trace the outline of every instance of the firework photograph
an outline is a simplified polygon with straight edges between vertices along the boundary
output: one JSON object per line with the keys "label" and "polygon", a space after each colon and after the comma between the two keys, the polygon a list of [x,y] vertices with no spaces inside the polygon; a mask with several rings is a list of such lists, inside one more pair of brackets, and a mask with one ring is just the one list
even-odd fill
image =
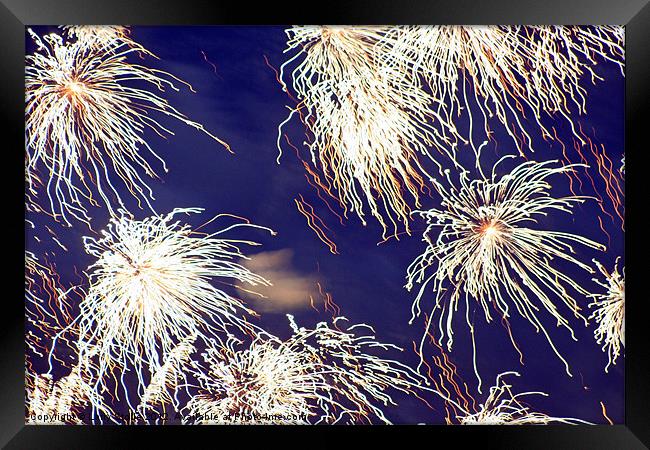
{"label": "firework photograph", "polygon": [[25,167],[25,293],[24,418],[27,425],[612,425],[625,424],[625,27],[609,25],[183,26],[69,25],[25,26]]}

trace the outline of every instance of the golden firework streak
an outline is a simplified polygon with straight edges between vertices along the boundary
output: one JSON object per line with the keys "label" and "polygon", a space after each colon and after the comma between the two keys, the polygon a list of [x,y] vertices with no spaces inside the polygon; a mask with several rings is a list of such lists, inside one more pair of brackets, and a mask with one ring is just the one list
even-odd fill
{"label": "golden firework streak", "polygon": [[[317,216],[312,206],[304,200],[304,198],[299,193],[300,200],[294,199],[296,205],[299,212],[306,217],[309,226],[316,234],[319,239],[328,246],[329,249],[332,254],[339,254],[335,243],[328,237],[323,229],[324,228],[329,230],[325,224],[319,216]],[[309,211],[305,208],[309,208]]]}

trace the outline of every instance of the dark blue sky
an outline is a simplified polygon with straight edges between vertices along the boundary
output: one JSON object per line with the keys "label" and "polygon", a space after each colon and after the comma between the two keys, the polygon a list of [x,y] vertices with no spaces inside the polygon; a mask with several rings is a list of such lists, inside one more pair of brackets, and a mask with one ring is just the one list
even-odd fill
{"label": "dark blue sky", "polygon": [[[375,326],[379,340],[394,343],[406,349],[390,356],[414,366],[418,363],[410,342],[419,341],[424,325],[422,319],[409,326],[413,295],[404,289],[406,266],[425,249],[420,235],[425,226],[418,218],[413,225],[413,236],[403,236],[399,242],[393,239],[379,246],[381,227],[370,217],[365,228],[353,214],[343,227],[325,207],[305,180],[303,166],[286,147],[280,166],[276,162],[277,125],[287,117],[289,102],[263,58],[265,54],[276,68],[282,64],[285,41],[284,27],[132,27],[132,38],[161,58],[146,64],[172,73],[191,84],[197,93],[183,89],[164,93],[172,105],[230,144],[234,155],[201,133],[178,122],[159,119],[176,134],[165,140],[147,132],[149,145],[168,163],[168,174],[150,158],[163,181],[148,180],[156,198],[154,205],[158,213],[166,213],[176,207],[204,207],[204,216],[187,218],[196,226],[222,211],[246,217],[255,223],[273,228],[278,234],[274,237],[259,231],[246,231],[243,235],[264,244],[247,252],[293,249],[293,269],[306,276],[317,271],[325,287],[351,323],[362,322]],[[599,401],[605,403],[609,417],[620,424],[624,417],[624,383],[623,358],[605,374],[607,357],[593,339],[593,323],[588,329],[578,320],[571,321],[579,342],[574,342],[565,329],[558,329],[545,311],[538,314],[575,374],[570,378],[541,333],[537,335],[529,322],[516,316],[510,322],[526,363],[522,366],[504,328],[497,321],[486,325],[480,309],[476,312],[477,363],[485,386],[484,395],[474,394],[480,403],[498,373],[514,369],[523,375],[513,381],[515,391],[545,391],[551,396],[528,398],[533,408],[553,416],[574,417],[598,423],[604,422]],[[596,70],[606,80],[593,85],[585,78],[588,114],[578,119],[585,129],[595,128],[598,142],[603,144],[618,167],[624,143],[624,79],[616,65],[603,63]],[[44,215],[30,217],[40,230],[45,223],[54,228],[70,251],[62,253],[51,240],[42,239],[42,245],[27,237],[27,247],[38,255],[48,254],[64,280],[75,281],[73,267],[83,269],[94,261],[83,252],[81,237],[89,232],[80,222],[71,230],[52,225]],[[594,201],[575,208],[573,215],[559,213],[540,221],[540,227],[581,234],[606,244],[608,240],[599,228],[595,215],[602,214]],[[400,406],[387,408],[386,416],[396,423],[444,423],[444,409],[440,400],[433,399],[434,412],[416,399],[395,395]],[[470,337],[462,316],[455,321],[455,342],[451,357],[462,377],[475,393]],[[308,226],[292,200],[301,193],[329,226],[341,255],[332,255]],[[579,258],[588,263],[595,256],[610,270],[617,256],[623,256],[624,236],[619,224],[602,217],[612,242],[605,254],[576,246]],[[493,125],[499,148],[485,147],[483,164],[486,168],[505,152],[514,153],[510,139],[498,124]],[[529,123],[537,152],[530,159],[545,160],[561,157],[560,147],[537,138],[536,128]],[[264,313],[259,324],[281,337],[290,331],[283,313]],[[298,323],[310,327],[330,315],[304,308],[295,312]],[[590,291],[599,289],[585,272],[575,266],[559,265]],[[304,127],[296,120],[284,129],[296,144],[304,139]],[[94,229],[101,229],[107,222],[106,209],[91,208]],[[560,176],[550,180],[556,195],[569,195],[567,179]],[[125,193],[123,197],[139,219],[146,216]],[[423,198],[424,210],[438,205],[439,197]],[[556,122],[560,137],[568,137],[566,123]],[[576,297],[588,315],[588,299]],[[584,195],[593,195],[585,183]],[[47,27],[35,30],[42,35]],[[216,72],[203,56],[216,66]]]}

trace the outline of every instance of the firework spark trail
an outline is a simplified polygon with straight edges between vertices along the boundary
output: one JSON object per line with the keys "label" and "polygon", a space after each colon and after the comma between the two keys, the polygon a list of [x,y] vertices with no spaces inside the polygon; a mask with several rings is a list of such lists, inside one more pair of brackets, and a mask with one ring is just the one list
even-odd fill
{"label": "firework spark trail", "polygon": [[[242,313],[256,315],[239,300],[213,286],[211,282],[229,283],[232,279],[252,285],[268,285],[268,281],[237,263],[236,259],[245,258],[237,244],[260,245],[252,241],[224,239],[219,236],[237,227],[259,228],[274,233],[270,229],[245,222],[237,222],[211,234],[199,233],[174,218],[177,214],[201,212],[198,208],[174,209],[167,216],[153,216],[140,221],[133,220],[125,216],[113,218],[100,238],[84,237],[85,251],[98,259],[88,269],[90,288],[80,307],[79,325],[80,329],[79,353],[82,360],[90,350],[96,351],[97,369],[92,386],[101,391],[105,390],[105,376],[114,372],[124,376],[127,371],[133,371],[137,377],[138,397],[143,395],[145,376],[152,377],[164,364],[164,358],[183,340],[195,335],[203,339],[232,325],[244,332],[252,330]],[[222,214],[203,225],[225,216],[236,217]],[[122,382],[128,403],[128,391]]]}
{"label": "firework spark trail", "polygon": [[327,199],[321,193],[321,189],[332,199],[338,202],[343,210],[343,216],[347,217],[347,208],[345,204],[341,203],[339,199],[333,194],[328,186],[320,181],[320,176],[311,167],[308,162],[302,159],[298,148],[292,144],[288,136],[285,134],[284,136],[287,143],[295,152],[297,157],[303,165],[306,173],[304,174],[308,184],[314,188],[318,196],[323,202],[332,214],[336,216],[340,224],[344,225],[343,217],[332,208]]}
{"label": "firework spark trail", "polygon": [[[620,219],[621,229],[624,230],[624,191],[622,174],[620,170],[616,173],[612,161],[607,154],[603,144],[596,145],[590,137],[583,132],[581,124],[579,128],[583,142],[586,142],[591,154],[594,158],[590,164],[582,148],[583,146],[578,140],[574,139],[573,146],[574,151],[580,158],[579,162],[597,167],[598,173],[604,185],[604,190],[609,200],[615,215]],[[602,194],[603,189],[601,187],[597,188],[596,183],[589,170],[585,169],[584,174],[590,181],[593,193],[598,199],[598,204],[602,212],[610,218],[612,223],[616,223],[614,215],[605,208],[605,200]],[[567,175],[569,180],[571,193],[575,193],[574,188],[574,182],[577,182],[580,191],[583,192],[583,184],[580,175],[576,172]],[[553,127],[554,138],[558,140],[562,148],[563,161],[569,164],[572,162],[566,151],[566,147],[559,139],[557,132]],[[609,232],[605,231],[601,223],[601,228],[610,240]],[[595,130],[593,130],[593,135],[595,139]]]}
{"label": "firework spark trail", "polygon": [[490,392],[485,402],[480,404],[476,411],[455,417],[461,425],[538,425],[556,423],[579,425],[577,424],[592,424],[581,419],[561,417],[553,417],[543,413],[531,410],[529,406],[523,403],[521,397],[536,395],[549,396],[543,392],[524,392],[515,394],[512,390],[512,386],[505,381],[504,377],[511,375],[519,376],[518,372],[504,372],[497,376],[495,385],[490,388]]}
{"label": "firework spark trail", "polygon": [[[411,196],[415,204],[419,206],[419,195],[429,177],[418,161],[418,155],[429,155],[429,147],[434,147],[446,155],[454,143],[428,124],[442,120],[428,105],[432,100],[428,94],[411,81],[408,73],[383,65],[381,61],[384,56],[377,46],[386,28],[335,27],[295,27],[286,31],[289,37],[286,53],[295,52],[281,67],[279,76],[282,81],[288,66],[295,66],[290,70],[291,86],[300,101],[278,129],[278,149],[282,152],[280,141],[283,127],[297,111],[309,132],[308,145],[313,165],[323,171],[323,189],[335,191],[339,201],[355,212],[365,226],[365,204],[382,226],[384,238],[390,227],[396,234],[399,225],[409,229],[410,209],[406,198]],[[284,89],[288,91],[287,85],[283,82]]]}
{"label": "firework spark trail", "polygon": [[[326,244],[332,254],[339,254],[336,245],[327,235],[323,228],[329,230],[329,229],[322,220],[315,212],[313,207],[305,201],[301,194],[299,194],[300,199],[293,199],[299,212],[307,219],[308,225],[316,234],[320,241]],[[309,211],[305,209],[309,207]]]}
{"label": "firework spark trail", "polygon": [[[39,262],[38,258],[31,252],[25,251],[25,317],[27,322],[33,329],[26,328],[26,342],[29,349],[27,363],[32,364],[31,357],[37,356],[43,358],[50,353],[54,344],[54,337],[66,329],[73,320],[73,305],[83,298],[83,292],[77,285],[64,290],[57,274],[52,266]],[[72,348],[73,336],[61,335],[58,340],[67,347]],[[66,367],[70,367],[71,362],[54,355],[56,361]]]}
{"label": "firework spark trail", "polygon": [[[434,384],[436,392],[442,393],[445,401],[446,420],[447,424],[453,424],[452,418],[458,415],[459,411],[464,413],[472,409],[476,409],[476,404],[474,399],[470,393],[467,384],[458,376],[456,367],[451,361],[441,346],[430,335],[432,344],[436,347],[441,356],[433,355],[432,357],[434,364],[440,371],[435,376],[433,367],[427,363],[424,354],[418,351],[417,345],[413,340],[413,350],[421,359],[426,368],[426,373],[428,377]],[[461,382],[464,388],[464,392],[461,386]]]}
{"label": "firework spark trail", "polygon": [[129,62],[129,56],[141,48],[131,47],[123,41],[111,46],[88,46],[81,40],[67,44],[56,34],[45,35],[42,39],[29,30],[38,48],[34,54],[26,56],[26,170],[29,189],[34,189],[36,173],[41,165],[45,167],[48,180],[45,187],[49,201],[49,211],[69,225],[67,214],[86,223],[90,221],[87,211],[87,205],[100,206],[93,196],[94,189],[113,215],[115,204],[127,210],[111,178],[117,176],[142,207],[143,201],[152,212],[153,193],[139,173],[141,168],[148,177],[158,176],[142,153],[149,153],[167,169],[163,160],[144,139],[145,130],[150,130],[162,137],[174,133],[154,119],[150,113],[157,113],[175,119],[204,133],[229,149],[227,144],[207,131],[201,124],[191,121],[160,96],[148,90],[132,86],[133,81],[154,87],[161,92],[168,88],[178,91],[172,81],[181,81],[165,72]]}
{"label": "firework spark trail", "polygon": [[552,175],[574,170],[575,165],[552,167],[557,161],[537,162],[531,161],[523,163],[497,181],[495,171],[506,155],[493,167],[491,179],[470,180],[467,171],[460,173],[460,186],[456,187],[448,175],[449,189],[437,182],[433,185],[442,197],[442,208],[415,212],[429,223],[423,238],[428,248],[408,267],[406,288],[411,291],[417,283],[421,285],[412,306],[412,323],[421,313],[421,302],[428,292],[435,292],[435,300],[420,347],[420,354],[425,339],[431,328],[434,315],[439,308],[439,323],[440,343],[446,338],[446,346],[450,351],[453,343],[453,319],[460,300],[464,297],[466,321],[471,332],[474,345],[474,325],[469,321],[470,297],[482,307],[487,323],[492,320],[490,304],[501,317],[510,317],[511,301],[519,314],[545,335],[547,340],[570,374],[568,363],[560,354],[537,316],[539,309],[538,303],[557,320],[557,325],[566,328],[575,340],[571,326],[556,307],[553,297],[562,301],[575,316],[584,319],[574,298],[567,291],[568,286],[581,295],[590,294],[562,270],[553,266],[552,261],[565,261],[594,274],[593,269],[575,257],[574,243],[595,249],[604,250],[604,246],[579,235],[528,227],[540,217],[556,211],[570,212],[573,206],[584,201],[587,197],[569,196],[555,199],[549,192],[551,185],[545,180]]}
{"label": "firework spark trail", "polygon": [[333,313],[333,318],[341,315],[341,309],[334,301],[331,293],[324,291],[324,290],[320,282],[316,282],[320,294],[323,298],[324,310]]}
{"label": "firework spark trail", "polygon": [[[580,157],[580,161],[584,168],[583,173],[588,180],[597,201],[598,206],[603,213],[610,218],[613,223],[615,222],[614,216],[605,208],[603,196],[601,195],[600,190],[596,188],[596,183],[589,170],[589,166],[588,161],[583,152],[580,143],[574,139],[573,147],[575,151]],[[583,192],[583,187],[586,183],[583,184],[581,177],[576,170],[575,172],[566,175],[570,182],[570,191],[575,195],[573,180],[578,181],[580,191]],[[607,238],[608,244],[609,246],[611,243],[611,236],[604,227],[603,221],[601,216],[597,214],[597,217],[600,229]],[[571,159],[567,156],[563,145],[563,152],[564,160],[568,165]],[[591,140],[586,136],[584,136],[587,141],[591,144]],[[616,209],[619,207],[612,201],[614,208]],[[621,225],[623,228],[623,221],[621,221]],[[599,161],[595,163],[598,165]]]}
{"label": "firework spark trail", "polygon": [[604,183],[606,194],[610,201],[615,213],[620,221],[622,230],[624,230],[624,191],[613,167],[613,163],[606,153],[605,148],[601,143],[600,150],[589,139],[589,147],[596,160],[596,165],[599,174]]}
{"label": "firework spark trail", "polygon": [[[25,165],[25,180],[27,180],[31,174],[31,183],[25,187],[25,207],[26,217],[34,213],[47,213],[46,209],[40,206],[38,202],[38,192],[44,185],[37,173],[33,172],[30,174],[27,169],[27,165]],[[29,221],[31,228],[36,228],[33,222]]]}
{"label": "firework spark trail", "polygon": [[624,267],[622,275],[618,270],[619,257],[616,261],[614,268],[610,274],[598,260],[593,260],[601,274],[605,277],[605,281],[594,278],[594,282],[606,289],[606,293],[589,294],[593,301],[588,307],[595,308],[589,319],[595,319],[598,325],[594,333],[597,344],[602,344],[602,350],[608,354],[608,363],[605,368],[606,373],[611,364],[616,364],[617,359],[621,352],[621,345],[625,347],[625,282]]}
{"label": "firework spark trail", "polygon": [[614,425],[614,422],[608,417],[605,405],[602,401],[600,402],[602,413],[602,414],[606,420],[607,420],[610,425]]}
{"label": "firework spark trail", "polygon": [[206,54],[202,49],[201,52],[201,53],[203,57],[204,61],[210,65],[212,69],[214,74],[219,78],[222,79],[221,74],[220,76],[217,70],[217,67],[213,62],[209,60]]}
{"label": "firework spark trail", "polygon": [[[602,181],[602,186],[596,186],[596,182],[588,169],[585,169],[585,174],[590,181],[592,191],[597,198],[600,209],[611,219],[612,223],[616,223],[615,214],[620,222],[621,228],[624,232],[624,192],[622,180],[614,169],[612,161],[607,154],[603,144],[598,145],[582,130],[582,126],[579,123],[579,129],[582,137],[583,145],[575,139],[573,147],[576,154],[578,154],[582,163],[588,164],[586,148],[589,150],[589,154],[593,157],[590,164],[597,168],[597,174]],[[608,211],[605,207],[605,196],[608,200],[613,210],[613,214]],[[593,135],[595,139],[595,130],[592,129]],[[569,158],[565,155],[565,158],[568,162]],[[605,195],[601,194],[604,190]]]}
{"label": "firework spark trail", "polygon": [[[25,164],[25,181],[31,177],[31,186],[26,184],[25,189],[25,222],[28,227],[25,233],[25,237],[33,239],[38,243],[42,243],[43,231],[43,227],[48,233],[44,236],[53,242],[66,253],[69,249],[63,244],[58,234],[51,228],[47,225],[42,224],[41,220],[36,220],[37,215],[43,214],[57,222],[55,215],[51,214],[48,209],[41,206],[39,201],[38,194],[45,186],[35,171],[29,172]],[[58,222],[57,225],[62,225]]]}
{"label": "firework spark trail", "polygon": [[395,405],[389,391],[411,392],[423,386],[424,378],[402,363],[372,355],[373,349],[386,350],[399,348],[375,341],[373,329],[366,325],[352,325],[344,331],[337,329],[338,322],[347,320],[342,317],[334,318],[333,327],[322,321],[314,330],[296,326],[292,316],[288,315],[294,334],[284,342],[272,336],[259,336],[244,350],[236,349],[241,342],[233,338],[226,345],[209,347],[203,355],[203,362],[196,365],[199,389],[186,406],[187,416],[200,423],[356,423],[377,419],[384,423],[390,423],[380,406]]}
{"label": "firework spark trail", "polygon": [[[305,177],[307,181],[315,190],[318,196],[323,202],[326,206],[330,212],[336,216],[340,224],[344,226],[343,217],[333,209],[329,203],[326,198],[321,195],[321,188],[324,186],[320,183],[320,179],[316,173],[305,163],[304,168],[305,166],[306,172]],[[314,181],[312,182],[310,178],[310,174]],[[332,193],[326,191],[329,196]],[[344,216],[346,213],[344,210]]]}
{"label": "firework spark trail", "polygon": [[[593,83],[599,78],[592,68],[600,61],[611,61],[624,68],[623,33],[622,27],[568,27],[542,26],[538,27],[486,26],[409,26],[392,28],[383,45],[391,56],[386,60],[399,69],[414,72],[413,80],[424,79],[436,100],[433,104],[435,113],[443,117],[442,123],[450,123],[466,111],[469,120],[468,141],[480,157],[480,150],[475,144],[474,131],[482,126],[485,138],[491,139],[490,118],[496,118],[512,138],[519,153],[523,155],[524,146],[533,151],[531,138],[520,117],[529,112],[546,140],[554,138],[542,121],[543,116],[561,116],[570,124],[574,136],[583,142],[571,116],[573,107],[580,113],[586,113],[586,91],[581,85],[582,78],[589,74]],[[478,117],[473,112],[473,104],[481,111]]]}
{"label": "firework spark trail", "polygon": [[619,171],[624,177],[625,173],[625,156],[624,154],[621,160],[621,165],[619,169]]}

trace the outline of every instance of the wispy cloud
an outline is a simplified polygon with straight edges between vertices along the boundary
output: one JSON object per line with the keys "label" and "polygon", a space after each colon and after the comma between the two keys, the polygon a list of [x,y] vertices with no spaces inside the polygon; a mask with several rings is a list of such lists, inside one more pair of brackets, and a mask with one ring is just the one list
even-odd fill
{"label": "wispy cloud", "polygon": [[253,272],[264,277],[270,281],[273,285],[256,287],[254,293],[245,286],[236,285],[240,295],[256,311],[264,313],[281,313],[319,306],[324,304],[325,292],[319,287],[322,283],[317,273],[302,273],[293,266],[293,249],[281,249],[283,250],[263,252],[254,255],[242,264]]}

